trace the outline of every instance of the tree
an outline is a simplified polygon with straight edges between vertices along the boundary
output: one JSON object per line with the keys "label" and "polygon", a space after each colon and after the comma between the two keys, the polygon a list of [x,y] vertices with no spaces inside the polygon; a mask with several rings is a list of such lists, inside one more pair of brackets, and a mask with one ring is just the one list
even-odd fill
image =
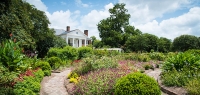
{"label": "tree", "polygon": [[146,51],[148,47],[147,42],[148,39],[143,35],[137,35],[129,37],[127,41],[126,40],[127,51],[129,50],[132,51],[136,51],[138,52],[141,51],[139,52]]}
{"label": "tree", "polygon": [[152,50],[156,51],[157,49],[157,47],[158,37],[152,34],[145,33],[144,35],[143,33],[144,38],[148,39],[146,41],[147,46],[145,51],[150,52]]}
{"label": "tree", "polygon": [[[47,50],[55,45],[54,41],[56,37],[54,34],[54,32],[48,28],[48,26],[50,23],[47,17],[44,12],[39,10],[25,1],[23,0],[1,0],[0,3],[0,28],[0,42],[6,39],[10,39],[20,42],[20,46],[26,51],[26,50],[30,50],[32,51],[37,50],[40,56],[41,55],[45,55],[46,51]],[[48,43],[43,43],[46,42]]]}
{"label": "tree", "polygon": [[126,9],[125,8],[125,4],[121,3],[123,4],[116,3],[118,4],[115,4],[113,8],[109,9],[110,15],[111,13],[110,17],[107,18],[100,21],[97,26],[99,31],[100,38],[101,38],[103,44],[108,45],[112,47],[120,47],[123,45],[121,44],[123,39],[122,34],[124,33],[123,28],[129,24],[129,22],[130,14],[127,14],[128,10]]}
{"label": "tree", "polygon": [[158,51],[161,52],[169,52],[170,50],[171,44],[171,40],[164,37],[160,37],[158,41]]}
{"label": "tree", "polygon": [[199,41],[198,37],[191,35],[182,35],[180,36],[175,38],[172,44],[172,49],[175,51],[185,51],[189,49],[199,49]]}

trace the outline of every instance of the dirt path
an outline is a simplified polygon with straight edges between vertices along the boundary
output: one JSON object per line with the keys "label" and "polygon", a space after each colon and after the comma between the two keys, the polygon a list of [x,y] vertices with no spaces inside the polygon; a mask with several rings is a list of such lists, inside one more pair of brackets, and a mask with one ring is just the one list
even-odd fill
{"label": "dirt path", "polygon": [[64,85],[64,80],[68,74],[69,74],[71,70],[70,68],[66,68],[66,69],[59,73],[52,73],[52,75],[48,77],[44,77],[44,78],[41,83],[41,86],[40,95],[68,95],[68,94]]}

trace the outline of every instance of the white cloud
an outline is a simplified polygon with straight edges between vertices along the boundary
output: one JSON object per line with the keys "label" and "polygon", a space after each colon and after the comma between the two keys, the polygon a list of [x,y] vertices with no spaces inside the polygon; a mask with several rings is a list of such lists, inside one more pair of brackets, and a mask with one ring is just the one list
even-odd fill
{"label": "white cloud", "polygon": [[139,28],[142,32],[149,33],[156,35],[160,37],[166,37],[171,39],[175,39],[174,38],[184,34],[188,34],[193,35],[200,36],[200,7],[193,7],[195,8],[191,8],[188,13],[186,13],[180,16],[164,20],[163,21],[159,23],[155,20],[152,21],[145,24],[136,25],[136,28]]}
{"label": "white cloud", "polygon": [[174,12],[174,11],[179,9],[183,7],[185,5],[190,4],[189,0],[161,0],[163,1],[157,0],[119,0],[120,3],[124,3],[126,4],[125,8],[126,7],[131,15],[130,22],[137,24],[142,24],[143,22],[143,24],[153,20],[158,17],[162,17],[164,13]]}
{"label": "white cloud", "polygon": [[90,6],[87,4],[82,3],[82,1],[80,0],[75,0],[75,1],[78,6],[86,7]]}
{"label": "white cloud", "polygon": [[33,5],[39,10],[43,11],[47,11],[48,7],[40,0],[26,0],[27,2]]}
{"label": "white cloud", "polygon": [[99,37],[99,33],[97,29],[97,25],[100,21],[101,20],[106,18],[109,17],[110,13],[107,11],[114,6],[113,5],[111,2],[110,4],[106,5],[103,10],[98,10],[100,11],[96,10],[93,10],[89,13],[81,18],[81,26],[78,28],[83,29],[87,29],[89,33],[88,32],[89,36],[88,34],[89,38],[91,36],[95,36],[99,39],[100,39]]}
{"label": "white cloud", "polygon": [[[51,28],[60,29],[66,29],[66,26],[70,26],[72,30],[73,29],[77,29],[75,28],[79,25],[79,21],[78,23],[77,18],[79,17],[80,13],[79,11],[71,12],[69,10],[65,11],[61,11],[63,10],[54,12],[51,14],[48,12],[46,12],[46,14],[49,19],[51,23],[49,27]],[[60,33],[55,33],[58,34]]]}

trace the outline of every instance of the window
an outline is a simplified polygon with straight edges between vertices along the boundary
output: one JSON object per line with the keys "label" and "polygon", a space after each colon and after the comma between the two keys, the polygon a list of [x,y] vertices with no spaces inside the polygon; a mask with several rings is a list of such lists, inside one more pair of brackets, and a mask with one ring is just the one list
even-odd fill
{"label": "window", "polygon": [[78,32],[75,33],[78,34]]}

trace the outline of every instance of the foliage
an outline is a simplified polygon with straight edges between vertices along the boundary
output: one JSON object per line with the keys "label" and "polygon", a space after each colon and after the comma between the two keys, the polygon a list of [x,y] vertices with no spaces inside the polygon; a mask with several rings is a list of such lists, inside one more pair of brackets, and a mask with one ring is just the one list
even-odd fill
{"label": "foliage", "polygon": [[175,51],[187,51],[189,49],[199,49],[200,47],[199,46],[199,42],[198,37],[191,35],[182,35],[180,36],[175,38],[172,44],[172,49]]}
{"label": "foliage", "polygon": [[56,35],[54,35],[54,31],[50,29],[49,28],[48,26],[50,23],[46,15],[45,16],[45,12],[39,10],[35,7],[31,5],[27,2],[24,0],[4,0],[0,2],[0,20],[1,18],[0,25],[0,42],[4,40],[9,39],[16,40],[14,41],[20,42],[20,47],[22,47],[26,50],[30,50],[33,51],[37,50],[38,52],[38,57],[44,57],[46,54],[49,48],[52,47],[56,44],[56,41],[53,40],[56,39]]}
{"label": "foliage", "polygon": [[186,84],[185,88],[187,89],[189,95],[200,95],[200,89],[199,91],[200,87],[200,79],[191,79],[193,80],[188,80],[190,81]]}
{"label": "foliage", "polygon": [[170,57],[164,62],[163,66],[163,70],[165,71],[169,71],[173,70],[174,67],[177,71],[181,71],[183,67],[186,67],[192,70],[195,70],[200,68],[200,63],[199,65],[200,59],[200,55],[198,54],[190,53],[186,52],[184,53],[179,53],[176,55]]}
{"label": "foliage", "polygon": [[154,71],[154,66],[151,64],[147,64],[149,63],[143,65],[145,66],[142,66],[146,69],[145,70],[153,69]]}
{"label": "foliage", "polygon": [[116,3],[118,4],[115,4],[113,8],[109,9],[110,15],[111,13],[110,17],[107,18],[100,21],[97,26],[98,28],[100,37],[104,45],[108,45],[112,47],[117,47],[124,46],[121,44],[123,40],[122,34],[123,35],[124,32],[122,28],[124,28],[127,24],[128,26],[129,22],[130,14],[127,14],[128,9],[125,9],[125,4],[121,3],[123,4]]}
{"label": "foliage", "polygon": [[150,59],[149,55],[144,53],[129,53],[131,54],[123,55],[126,61],[127,60],[134,60],[142,62],[148,62]]}
{"label": "foliage", "polygon": [[64,61],[63,63],[62,60],[58,57],[51,57],[47,59],[47,61],[50,65],[52,69],[58,69],[59,67],[64,65]]}
{"label": "foliage", "polygon": [[166,86],[177,86],[182,87],[180,86],[185,86],[188,82],[190,80],[193,78],[192,73],[193,73],[195,72],[190,72],[189,70],[189,72],[185,70],[183,71],[178,71],[174,69],[174,70],[166,72],[163,72],[161,76],[162,83]]}
{"label": "foliage", "polygon": [[158,51],[161,52],[165,52],[165,53],[170,51],[171,44],[171,40],[164,37],[160,37],[157,44],[158,44]]}
{"label": "foliage", "polygon": [[81,76],[81,78],[77,85],[75,85],[74,90],[73,89],[72,94],[79,95],[113,95],[114,89],[114,85],[117,79],[129,73],[129,71],[121,69],[113,68],[109,68],[107,69],[101,69],[94,71],[92,71],[83,76]]}
{"label": "foliage", "polygon": [[60,48],[50,48],[50,49],[47,54],[47,57],[58,57],[62,60],[64,61],[65,60],[73,60],[77,59],[78,55],[78,53],[77,49],[74,48],[70,46],[65,46],[67,47],[62,48],[64,49]]}
{"label": "foliage", "polygon": [[44,73],[45,76],[50,76],[51,74],[51,67],[49,63],[44,61],[38,61],[38,63],[37,61],[33,67],[34,68],[38,68],[38,67],[42,69]]}
{"label": "foliage", "polygon": [[157,82],[152,78],[144,74],[140,73],[131,73],[119,79],[116,83],[114,89],[115,87],[115,93],[113,94],[120,95],[161,95],[161,91]]}
{"label": "foliage", "polygon": [[4,93],[10,95],[11,94],[12,95],[13,91],[12,85],[13,87],[14,83],[13,85],[14,82],[14,80],[17,76],[17,73],[15,72],[10,72],[8,69],[8,68],[3,67],[0,63],[0,93]]}
{"label": "foliage", "polygon": [[54,39],[54,47],[61,48],[65,47],[66,45],[67,47],[67,44],[65,40],[59,36],[55,36]]}
{"label": "foliage", "polygon": [[149,53],[149,57],[153,60],[164,61],[166,56],[162,53],[156,52],[151,52],[153,53]]}
{"label": "foliage", "polygon": [[37,72],[33,72],[35,79],[37,82],[41,82],[44,76],[44,71],[43,73],[42,69],[38,69],[38,70],[35,71]]}
{"label": "foliage", "polygon": [[0,61],[4,67],[8,68],[9,71],[17,71],[22,69],[23,70],[27,68],[23,63],[22,58],[23,60],[24,55],[22,53],[21,55],[22,49],[17,45],[20,43],[16,43],[10,40],[6,40],[8,41],[2,42],[2,44],[0,46]]}
{"label": "foliage", "polygon": [[96,49],[92,51],[95,53],[93,54],[100,57],[108,55],[108,51],[106,49],[102,50]]}
{"label": "foliage", "polygon": [[69,82],[72,83],[73,83],[77,84],[78,82],[77,78],[70,78]]}
{"label": "foliage", "polygon": [[73,71],[80,75],[82,75],[90,71],[96,70],[104,68],[116,68],[118,65],[117,60],[115,58],[111,57],[106,57],[104,56],[99,58],[95,56],[91,56],[90,58],[85,58],[83,59],[84,63],[80,63],[77,65],[75,65],[75,70]]}
{"label": "foliage", "polygon": [[148,39],[146,40],[146,44],[147,46],[145,50],[145,51],[150,52],[152,50],[157,51],[157,46],[158,40],[159,40],[157,36],[152,34],[145,33],[143,34],[144,38]]}
{"label": "foliage", "polygon": [[79,53],[78,59],[85,58],[91,56],[93,53],[93,49],[89,47],[79,47],[78,50],[78,55]]}
{"label": "foliage", "polygon": [[73,78],[78,78],[79,77],[77,73],[73,72],[69,72],[71,73],[67,76],[68,79]]}
{"label": "foliage", "polygon": [[32,76],[25,76],[23,81],[21,82],[17,82],[14,87],[14,92],[16,95],[20,95],[24,93],[24,94],[31,93],[39,94],[40,88],[40,82],[34,80],[36,79]]}

